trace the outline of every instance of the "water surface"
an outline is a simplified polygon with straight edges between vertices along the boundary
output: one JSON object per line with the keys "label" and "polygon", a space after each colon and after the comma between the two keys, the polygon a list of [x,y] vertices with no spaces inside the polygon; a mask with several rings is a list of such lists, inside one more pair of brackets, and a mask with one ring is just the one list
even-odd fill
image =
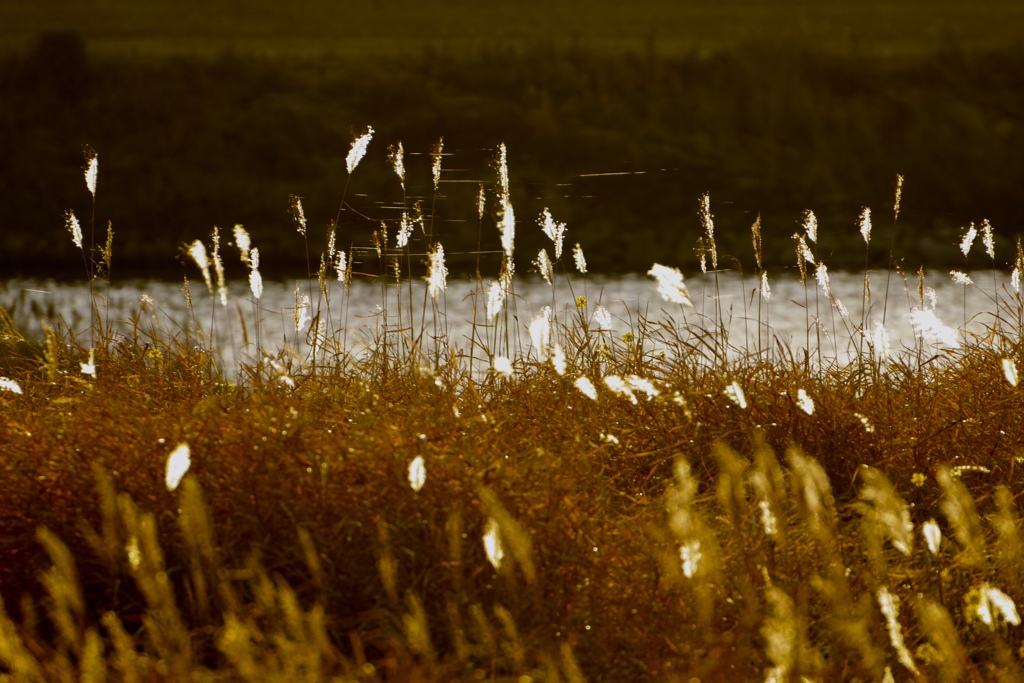
{"label": "water surface", "polygon": [[[559,278],[553,287],[537,277],[518,278],[496,322],[486,317],[486,291],[491,281],[451,280],[435,304],[426,294],[424,281],[383,286],[379,281],[354,281],[348,290],[332,281],[325,298],[315,280],[265,281],[262,298],[256,303],[245,281],[228,282],[226,307],[200,283],[191,283],[192,309],[187,305],[181,282],[135,280],[94,286],[98,314],[116,336],[168,339],[178,334],[194,345],[212,345],[228,374],[235,374],[239,364],[255,360],[260,353],[296,363],[309,359],[310,323],[305,320],[296,331],[296,291],[311,298],[307,317],[319,316],[322,331],[358,357],[384,341],[392,352],[406,354],[416,347],[427,359],[452,347],[486,365],[494,355],[537,358],[528,326],[548,306],[558,341],[560,324],[574,325],[583,320],[609,344],[622,346],[624,334],[633,333],[653,352],[670,348],[672,341],[712,336],[733,359],[745,354],[790,352],[800,359],[806,349],[815,361],[849,360],[871,340],[858,331],[885,329],[891,355],[918,348],[920,340],[911,321],[911,312],[922,308],[916,278],[906,284],[897,273],[870,272],[870,304],[864,307],[864,274],[834,273],[828,277],[832,295],[848,309],[846,318],[810,276],[805,285],[795,276],[769,277],[770,299],[764,301],[755,278],[728,272],[688,277],[686,283],[695,305],[691,308],[663,301],[652,278],[645,276]],[[934,297],[926,297],[924,305],[962,341],[966,335],[981,335],[995,324],[997,312],[1008,323],[1017,321],[1018,310],[1007,273],[972,272],[973,286],[954,285],[947,273],[927,273],[924,287],[934,289]],[[42,339],[44,322],[73,333],[80,345],[89,346],[90,294],[88,283],[45,280],[12,280],[0,283],[0,300],[24,335]],[[599,306],[608,312],[612,328],[600,331]],[[940,352],[950,346],[929,338],[928,348]],[[586,297],[586,306],[576,307],[580,296]]]}

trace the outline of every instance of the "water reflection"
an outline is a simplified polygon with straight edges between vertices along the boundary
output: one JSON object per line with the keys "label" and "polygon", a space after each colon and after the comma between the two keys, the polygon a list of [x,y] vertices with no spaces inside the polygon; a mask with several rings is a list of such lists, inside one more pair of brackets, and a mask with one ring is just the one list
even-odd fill
{"label": "water reflection", "polygon": [[[308,358],[310,322],[296,329],[296,288],[312,300],[308,317],[321,321],[321,330],[358,357],[382,342],[399,355],[418,349],[427,359],[450,348],[473,356],[483,368],[494,353],[516,358],[533,356],[529,325],[548,306],[554,323],[570,324],[584,319],[595,331],[610,319],[610,329],[601,333],[606,344],[621,344],[628,332],[654,353],[667,348],[673,340],[692,341],[712,335],[732,359],[745,353],[786,351],[801,359],[806,349],[813,360],[848,360],[870,341],[859,334],[863,322],[869,334],[883,324],[893,354],[916,347],[912,311],[921,309],[916,278],[906,284],[896,273],[870,273],[870,306],[863,307],[864,279],[862,274],[831,273],[831,293],[850,312],[847,319],[810,277],[805,285],[792,275],[770,278],[770,301],[761,298],[756,278],[730,273],[690,277],[686,281],[694,302],[693,309],[661,301],[653,280],[644,276],[560,278],[553,287],[538,278],[518,278],[502,313],[494,323],[485,317],[487,281],[452,280],[436,305],[425,293],[426,282],[383,285],[380,281],[355,281],[348,291],[333,282],[324,297],[315,281],[264,282],[263,298],[256,304],[245,281],[229,282],[228,306],[224,306],[200,284],[192,286],[190,310],[181,283],[138,280],[95,286],[95,313],[115,337],[138,335],[144,340],[184,335],[193,344],[213,345],[228,374],[257,357],[259,348],[269,355]],[[0,301],[25,336],[41,339],[43,321],[72,334],[82,346],[89,346],[90,292],[87,284],[37,280],[14,280],[0,283]],[[965,287],[952,283],[947,273],[927,273],[924,286],[933,288],[934,317],[953,329],[961,342],[966,334],[981,334],[995,324],[997,314],[1015,325],[1019,315],[1007,273],[971,272],[975,285]],[[581,295],[587,304],[578,309]]]}

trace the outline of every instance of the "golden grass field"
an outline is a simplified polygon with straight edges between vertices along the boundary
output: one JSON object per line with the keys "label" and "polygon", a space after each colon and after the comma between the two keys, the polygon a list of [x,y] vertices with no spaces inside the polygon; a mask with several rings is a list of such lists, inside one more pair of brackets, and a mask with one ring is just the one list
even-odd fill
{"label": "golden grass field", "polygon": [[[986,334],[970,335],[935,320],[927,286],[912,273],[892,272],[893,291],[906,292],[920,332],[913,348],[888,348],[880,309],[898,307],[875,288],[847,308],[821,288],[828,275],[815,260],[812,215],[795,236],[799,270],[823,307],[804,306],[810,334],[839,332],[858,354],[843,365],[773,344],[738,350],[722,335],[720,299],[693,303],[674,264],[652,266],[651,296],[679,314],[640,320],[622,337],[606,333],[601,308],[582,297],[569,315],[520,320],[511,313],[517,276],[533,264],[556,287],[568,271],[586,269],[556,217],[516,218],[502,146],[493,188],[481,194],[499,220],[481,220],[481,230],[498,231],[505,256],[500,272],[474,273],[480,314],[468,343],[416,325],[413,309],[445,306],[444,237],[411,208],[365,240],[377,253],[377,272],[354,272],[347,247],[305,244],[311,266],[297,285],[296,329],[305,330],[313,350],[302,358],[260,335],[258,246],[237,230],[183,246],[206,281],[192,280],[187,297],[218,296],[224,260],[245,253],[252,298],[236,304],[249,317],[255,359],[233,381],[206,339],[212,322],[192,320],[177,333],[151,335],[137,320],[132,333],[117,336],[104,314],[104,286],[116,272],[116,234],[104,240],[102,215],[66,221],[93,291],[90,327],[71,331],[54,319],[44,340],[24,340],[6,316],[0,347],[0,597],[0,678],[12,681],[367,681],[1014,680],[1022,676],[1019,601],[1024,598],[1024,549],[1018,505],[1024,424],[1019,379],[1024,302],[1017,288],[1024,254],[996,254],[987,222],[966,232],[960,249],[1013,272],[1011,287],[994,291]],[[428,298],[387,314],[377,346],[356,356],[341,343],[348,278],[373,278],[384,289],[407,287],[426,259]],[[768,298],[755,223],[750,243],[759,278],[744,295],[759,299],[758,326],[769,326],[772,307],[802,305]],[[718,271],[712,200],[700,198],[702,268]],[[516,254],[514,232],[543,229],[550,243],[539,254]],[[345,173],[355,175],[371,140],[369,130],[351,143]],[[94,199],[103,156],[87,149],[85,183]],[[303,203],[292,199],[295,240],[307,238]],[[873,219],[898,221],[901,183],[890,207],[877,207]],[[391,147],[395,183],[405,183],[404,151]],[[438,145],[430,153],[435,190],[443,159]],[[871,214],[858,221],[865,243],[871,238]],[[343,195],[334,224],[352,219]],[[402,233],[426,247],[415,255]]]}

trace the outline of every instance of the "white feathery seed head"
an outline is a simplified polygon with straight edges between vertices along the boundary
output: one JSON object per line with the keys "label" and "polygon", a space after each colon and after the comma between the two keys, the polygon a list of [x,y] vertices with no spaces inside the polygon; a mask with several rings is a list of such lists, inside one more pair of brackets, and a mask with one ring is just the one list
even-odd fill
{"label": "white feathery seed head", "polygon": [[778,526],[777,519],[772,510],[771,505],[767,500],[763,499],[759,501],[759,506],[761,513],[761,517],[762,525],[766,535],[773,538],[778,532]]}
{"label": "white feathery seed head", "polygon": [[336,252],[336,228],[332,225],[328,234],[327,253],[327,261],[332,263]]}
{"label": "white feathery seed head", "polygon": [[174,491],[178,486],[190,467],[191,463],[189,446],[185,443],[181,443],[170,454],[167,458],[165,480],[168,491]]}
{"label": "white feathery seed head", "polygon": [[429,268],[427,277],[428,283],[428,292],[432,299],[436,302],[440,293],[446,291],[448,270],[445,264],[445,258],[443,244],[437,243],[435,247],[429,254]]}
{"label": "white feathery seed head", "polygon": [[994,258],[994,240],[993,229],[988,219],[983,219],[981,226],[982,228],[982,242],[985,247],[986,253],[990,258]]}
{"label": "white feathery seed head", "polygon": [[1019,234],[1016,241],[1016,256],[1013,262],[1013,268],[1011,274],[1011,285],[1016,294],[1020,294],[1020,283],[1021,273],[1024,268],[1024,246]]}
{"label": "white feathery seed head", "polygon": [[771,289],[768,282],[767,271],[762,271],[760,278],[760,292],[765,302],[769,302],[771,297]]}
{"label": "white feathery seed head", "polygon": [[927,547],[929,551],[932,555],[937,555],[940,546],[942,535],[940,528],[934,519],[931,519],[922,525],[922,535],[924,536]]}
{"label": "white feathery seed head", "polygon": [[[806,236],[812,243],[816,243],[818,225],[816,217],[813,211],[808,209],[804,211],[803,216],[802,226],[805,232]],[[809,260],[813,264],[813,258]]]}
{"label": "white feathery seed head", "polygon": [[651,380],[635,375],[629,375],[626,379],[629,388],[635,392],[646,394],[648,400],[652,400],[660,394],[660,390],[656,388]]}
{"label": "white feathery seed head", "polygon": [[830,288],[830,281],[827,266],[823,263],[819,263],[816,268],[815,273],[815,278],[827,297],[831,298],[832,296]]}
{"label": "white feathery seed head", "polygon": [[98,171],[98,155],[90,148],[86,148],[86,154],[87,166],[85,172],[85,179],[88,190],[94,198],[96,191]]}
{"label": "white feathery seed head", "polygon": [[493,281],[488,289],[486,307],[486,313],[489,321],[493,322],[500,312],[503,306],[505,298],[505,289],[500,281]]}
{"label": "white feathery seed head", "polygon": [[970,617],[979,621],[994,630],[1000,619],[1008,624],[1020,625],[1021,621],[1018,611],[1012,599],[1000,590],[985,582],[973,588],[964,596],[967,613]]}
{"label": "white feathery seed head", "polygon": [[542,362],[547,359],[549,350],[551,327],[550,323],[551,309],[549,306],[544,306],[541,310],[540,314],[531,320],[529,327],[532,345],[536,349],[538,358]]}
{"label": "white feathery seed head", "polygon": [[249,260],[249,255],[251,246],[251,242],[249,234],[241,224],[236,224],[233,229],[235,244],[240,251],[240,257],[242,262],[247,264]]}
{"label": "white feathery seed head", "polygon": [[512,253],[515,248],[515,213],[512,209],[512,202],[509,196],[509,178],[508,155],[503,141],[498,147],[498,201],[501,212],[501,219],[498,225],[502,238],[502,248],[505,252],[506,258],[512,259]]}
{"label": "white feathery seed head", "polygon": [[310,315],[310,298],[308,294],[299,294],[299,286],[297,281],[295,291],[296,297],[295,316],[295,328],[296,332],[301,332],[312,319]]}
{"label": "white feathery seed head", "polygon": [[499,226],[502,247],[507,258],[511,259],[514,251],[515,233],[515,219],[514,210],[510,201],[506,194],[500,197],[501,216]]}
{"label": "white feathery seed head", "polygon": [[371,126],[367,126],[364,132],[353,140],[346,161],[347,172],[350,176],[365,155],[369,144],[373,137],[374,131]]}
{"label": "white feathery seed head", "polygon": [[1021,620],[1014,602],[1011,598],[1000,590],[990,586],[986,585],[986,597],[991,605],[992,605],[1005,622],[1017,626],[1021,625]]}
{"label": "white feathery seed head", "polygon": [[268,359],[271,367],[277,375],[276,381],[281,385],[293,390],[296,385],[294,379],[290,376],[286,367],[282,364],[272,359]]}
{"label": "white feathery seed head", "polygon": [[592,381],[587,376],[579,376],[574,382],[574,386],[583,394],[589,398],[596,401],[597,399],[597,395],[596,388]]}
{"label": "white feathery seed head", "polygon": [[890,353],[890,338],[888,333],[884,326],[880,321],[876,320],[873,324],[873,330],[871,336],[871,345],[876,358],[879,362],[883,363],[888,360]]}
{"label": "white feathery seed head", "polygon": [[606,387],[614,393],[627,399],[634,405],[638,404],[635,394],[625,381],[619,375],[611,374],[604,377],[603,381]]}
{"label": "white feathery seed head", "polygon": [[694,307],[690,295],[685,285],[683,276],[678,268],[673,268],[654,263],[647,274],[655,278],[658,284],[658,291],[665,301]]}
{"label": "white feathery seed head", "polygon": [[932,309],[914,307],[909,314],[910,321],[917,336],[924,343],[954,348],[959,348],[956,331],[942,323]]}
{"label": "white feathery seed head", "polygon": [[210,293],[213,293],[212,283],[210,274],[208,257],[206,247],[201,241],[197,239],[188,248],[188,254],[200,269],[205,283]]}
{"label": "white feathery seed head", "polygon": [[798,391],[797,400],[797,404],[800,409],[808,415],[813,415],[815,409],[815,405],[813,400],[807,393],[805,389],[801,388]]}
{"label": "white feathery seed head", "polygon": [[257,248],[252,248],[249,255],[250,273],[249,277],[250,289],[255,299],[258,300],[262,297],[263,285],[262,278],[259,272],[259,253]]}
{"label": "white feathery seed head", "polygon": [[72,211],[68,210],[65,214],[65,224],[71,235],[74,245],[83,250],[83,237],[79,221]]}
{"label": "white feathery seed head", "polygon": [[402,188],[405,189],[405,177],[404,154],[404,150],[402,142],[398,141],[395,145],[391,146],[388,151],[388,160],[399,179]]}
{"label": "white feathery seed head", "polygon": [[587,265],[582,248],[579,243],[576,243],[573,250],[574,265],[581,274],[587,274]]}
{"label": "white feathery seed head", "polygon": [[85,362],[81,362],[79,364],[82,368],[82,374],[91,377],[96,377],[96,350],[91,348],[89,350],[89,359]]}
{"label": "white feathery seed head", "polygon": [[1012,387],[1017,387],[1019,379],[1017,366],[1015,360],[1008,358],[1003,358],[1001,363],[1005,379]]}
{"label": "white feathery seed head", "polygon": [[966,286],[973,284],[973,280],[965,273],[961,271],[957,270],[951,270],[950,275],[954,283]]}
{"label": "white feathery seed head", "polygon": [[863,207],[858,220],[859,230],[867,245],[870,241],[872,227],[871,218],[871,209],[867,207]]}
{"label": "white feathery seed head", "polygon": [[16,394],[23,394],[22,388],[20,386],[17,382],[6,377],[0,377],[0,390],[7,391]]}
{"label": "white feathery seed head", "polygon": [[962,238],[960,245],[960,249],[965,257],[968,255],[974,241],[977,236],[978,232],[973,222],[972,222]]}
{"label": "white feathery seed head", "polygon": [[510,290],[512,285],[515,271],[515,264],[514,260],[506,257],[502,261],[502,265],[499,274],[499,278],[506,293]]}
{"label": "white feathery seed head", "polygon": [[683,574],[688,578],[693,578],[698,572],[703,555],[700,550],[701,544],[699,539],[693,539],[680,546],[680,557]]}
{"label": "white feathery seed head", "polygon": [[405,248],[409,243],[409,239],[412,232],[414,223],[406,211],[403,211],[399,227],[399,229],[396,234],[396,247],[400,249]]}
{"label": "white feathery seed head", "polygon": [[342,250],[338,250],[335,255],[334,264],[336,279],[340,282],[345,282],[345,275],[347,267],[347,256],[346,252]]}
{"label": "white feathery seed head", "polygon": [[498,374],[508,378],[513,377],[514,369],[510,359],[503,356],[495,356],[492,361],[492,369]]}
{"label": "white feathery seed head", "polygon": [[850,315],[849,311],[845,305],[841,300],[837,298],[833,298],[833,303],[842,318],[846,319],[850,319]]}
{"label": "white feathery seed head", "polygon": [[560,376],[564,376],[567,368],[567,360],[564,351],[560,345],[556,343],[551,358],[551,363],[556,372]]}
{"label": "white feathery seed head", "polygon": [[549,209],[545,208],[538,220],[538,224],[542,227],[542,231],[550,238],[554,245],[555,261],[561,260],[563,243],[565,233],[567,229],[565,223],[555,221],[550,213]]}
{"label": "white feathery seed head", "polygon": [[553,265],[547,253],[546,249],[541,249],[533,263],[537,268],[538,271],[549,285],[553,285],[553,280],[554,274],[553,269]]}
{"label": "white feathery seed head", "polygon": [[507,196],[509,192],[509,182],[507,162],[507,151],[505,143],[500,143],[498,150],[498,157],[497,161],[498,169],[498,176],[499,186],[498,191],[499,197]]}
{"label": "white feathery seed head", "polygon": [[799,236],[798,242],[798,246],[801,256],[809,265],[816,265],[815,257],[803,237],[804,236]]}
{"label": "white feathery seed head", "polygon": [[439,186],[442,164],[444,139],[441,137],[432,149],[431,153],[432,165],[432,173],[433,185],[435,192]]}
{"label": "white feathery seed head", "polygon": [[486,556],[491,565],[496,569],[500,569],[505,553],[499,526],[498,522],[494,519],[489,517],[485,525],[483,540]]}
{"label": "white feathery seed head", "polygon": [[899,612],[899,603],[898,598],[890,593],[887,588],[883,586],[877,591],[876,596],[881,611],[886,619],[891,644],[896,652],[898,661],[917,676],[919,672],[909,651],[906,647],[898,618]]}
{"label": "white feathery seed head", "polygon": [[603,305],[598,305],[595,307],[594,318],[594,325],[599,332],[610,332],[612,328],[612,320],[609,312]]}
{"label": "white feathery seed head", "polygon": [[417,455],[410,464],[408,470],[408,478],[410,486],[415,492],[420,491],[425,484],[426,476],[425,460],[422,455]]}
{"label": "white feathery seed head", "polygon": [[802,275],[805,271],[807,265],[816,265],[815,258],[808,245],[803,235],[794,234],[793,238],[796,243],[797,259]]}

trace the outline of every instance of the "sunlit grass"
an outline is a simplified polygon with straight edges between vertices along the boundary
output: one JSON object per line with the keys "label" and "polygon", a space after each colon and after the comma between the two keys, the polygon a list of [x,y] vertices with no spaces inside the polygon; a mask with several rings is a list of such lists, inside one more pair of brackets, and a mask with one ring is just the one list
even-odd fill
{"label": "sunlit grass", "polygon": [[[691,299],[679,265],[651,266],[651,299],[664,298],[673,311],[634,319],[627,335],[612,335],[608,311],[580,296],[571,312],[544,310],[530,321],[516,314],[515,238],[511,192],[499,179],[495,226],[505,260],[499,271],[475,279],[481,314],[468,341],[424,322],[427,305],[445,320],[444,235],[421,230],[430,258],[430,289],[397,315],[383,312],[376,344],[360,355],[345,344],[347,281],[355,276],[405,291],[410,271],[391,224],[376,230],[377,272],[333,272],[332,241],[319,269],[298,282],[295,333],[307,336],[304,356],[261,336],[257,247],[234,235],[252,275],[253,360],[228,369],[209,340],[218,321],[191,318],[179,334],[117,333],[101,314],[103,287],[93,288],[96,317],[87,333],[51,324],[43,341],[24,340],[5,314],[0,339],[1,555],[0,673],[10,680],[672,680],[984,678],[1018,675],[1019,601],[1024,598],[1024,545],[1016,501],[1024,421],[1017,379],[1023,303],[1017,290],[991,291],[993,313],[982,336],[948,328],[936,317],[923,283],[897,272],[909,300],[900,314],[919,318],[914,346],[887,350],[881,313],[866,284],[864,311],[843,312],[823,276],[805,290],[808,328],[856,351],[849,362],[797,354],[766,333],[752,349],[729,338],[718,302]],[[565,281],[564,226],[548,213],[535,229],[551,231],[551,288]],[[221,256],[215,241],[211,250],[187,247],[200,272]],[[806,240],[798,235],[795,256],[805,264],[822,265]],[[771,307],[801,305],[763,297],[756,321],[760,330]],[[700,246],[715,270],[714,231],[708,228]],[[762,296],[760,273],[743,298]],[[698,204],[710,225],[711,198]],[[221,296],[212,277],[203,296]]]}

